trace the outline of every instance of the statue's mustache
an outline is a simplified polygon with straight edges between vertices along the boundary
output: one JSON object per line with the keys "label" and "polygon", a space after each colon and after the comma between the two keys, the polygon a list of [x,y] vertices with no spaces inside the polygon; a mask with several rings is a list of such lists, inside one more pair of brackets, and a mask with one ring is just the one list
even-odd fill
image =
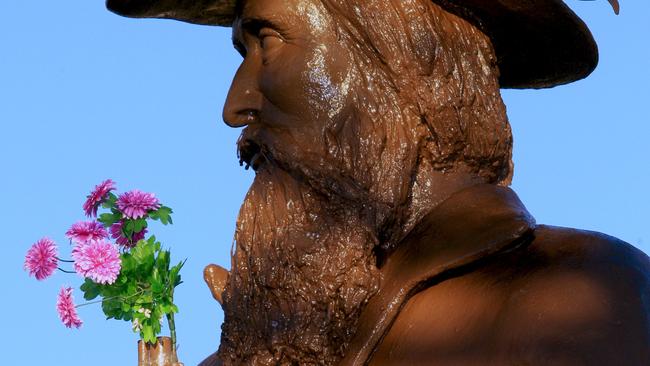
{"label": "statue's mustache", "polygon": [[[368,189],[348,174],[341,174],[340,163],[325,154],[321,155],[302,153],[287,145],[297,143],[293,140],[285,140],[282,135],[271,129],[261,125],[248,125],[242,132],[237,142],[237,152],[240,165],[247,169],[251,168],[257,172],[263,168],[272,170],[279,169],[287,173],[294,178],[306,184],[311,188],[331,198],[337,197],[349,203],[363,204],[369,202]],[[355,155],[353,159],[364,159],[359,155]]]}
{"label": "statue's mustache", "polygon": [[256,171],[265,163],[271,160],[272,153],[268,145],[261,142],[256,133],[248,126],[242,133],[237,143],[237,153],[240,166],[244,166],[246,170],[251,167]]}

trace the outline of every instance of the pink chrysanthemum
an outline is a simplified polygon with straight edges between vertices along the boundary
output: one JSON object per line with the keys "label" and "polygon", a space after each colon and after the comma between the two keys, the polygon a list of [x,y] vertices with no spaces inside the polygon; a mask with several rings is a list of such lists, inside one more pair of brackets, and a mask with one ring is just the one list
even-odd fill
{"label": "pink chrysanthemum", "polygon": [[87,217],[96,217],[98,208],[104,201],[108,195],[110,191],[115,190],[115,182],[110,179],[107,179],[95,187],[93,191],[87,196],[87,199],[83,205],[83,209]]}
{"label": "pink chrysanthemum", "polygon": [[29,276],[34,276],[38,280],[42,280],[52,275],[57,268],[58,264],[57,255],[57,247],[54,241],[48,238],[42,238],[32,245],[32,246],[28,251],[25,258],[24,268],[29,271]]}
{"label": "pink chrysanthemum", "polygon": [[56,307],[60,318],[64,325],[69,328],[73,327],[80,328],[83,322],[81,320],[78,316],[76,310],[73,300],[71,287],[62,287],[58,295]]}
{"label": "pink chrysanthemum", "polygon": [[90,241],[95,241],[108,238],[108,233],[100,222],[92,221],[83,222],[78,222],[72,225],[70,229],[65,234],[70,240],[76,243],[81,244]]}
{"label": "pink chrysanthemum", "polygon": [[126,192],[119,196],[117,202],[117,206],[125,217],[135,219],[145,216],[149,210],[154,210],[159,208],[160,206],[158,199],[151,193],[147,193],[137,190],[131,190],[133,191]]}
{"label": "pink chrysanthemum", "polygon": [[102,284],[110,284],[114,283],[118,276],[121,268],[121,262],[118,248],[113,244],[106,240],[100,240],[98,241],[91,241],[81,244],[76,245],[72,252],[72,257],[74,261],[74,268],[76,272],[85,277],[92,279],[94,282]]}
{"label": "pink chrysanthemum", "polygon": [[123,222],[119,222],[114,224],[110,228],[110,233],[112,238],[115,239],[116,243],[126,248],[130,248],[134,247],[136,243],[140,240],[144,239],[147,232],[146,228],[139,232],[133,234],[131,240],[125,237],[122,231]]}

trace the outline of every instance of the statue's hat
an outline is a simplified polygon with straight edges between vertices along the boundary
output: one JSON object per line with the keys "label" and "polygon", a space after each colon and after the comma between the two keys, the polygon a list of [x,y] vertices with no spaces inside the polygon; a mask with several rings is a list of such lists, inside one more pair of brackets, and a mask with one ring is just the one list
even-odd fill
{"label": "statue's hat", "polygon": [[[589,30],[582,20],[561,0],[433,0],[445,9],[460,16],[474,24],[490,37],[495,48],[500,70],[500,85],[505,88],[544,88],[569,83],[586,77],[594,70],[598,61],[598,52],[596,44]],[[210,25],[230,26],[234,20],[236,0],[106,0],[108,9],[120,15],[139,18],[169,18],[197,24]],[[617,13],[618,11],[618,0],[609,0]]]}

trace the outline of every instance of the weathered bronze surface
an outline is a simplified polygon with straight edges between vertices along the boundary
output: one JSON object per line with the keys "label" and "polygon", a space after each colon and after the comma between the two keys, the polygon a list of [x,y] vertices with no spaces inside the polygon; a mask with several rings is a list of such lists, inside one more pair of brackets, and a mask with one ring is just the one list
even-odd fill
{"label": "weathered bronze surface", "polygon": [[139,17],[168,17],[197,23],[232,24],[234,45],[243,57],[228,94],[222,117],[229,126],[244,127],[238,145],[241,162],[255,169],[256,176],[242,206],[237,225],[231,272],[211,264],[203,274],[214,298],[222,304],[225,316],[219,349],[201,365],[650,365],[650,262],[647,256],[628,244],[604,234],[538,225],[508,185],[512,176],[512,138],[499,87],[549,87],[586,77],[597,64],[597,50],[587,27],[560,1],[320,0],[171,1],[108,0],[109,7],[120,14]]}

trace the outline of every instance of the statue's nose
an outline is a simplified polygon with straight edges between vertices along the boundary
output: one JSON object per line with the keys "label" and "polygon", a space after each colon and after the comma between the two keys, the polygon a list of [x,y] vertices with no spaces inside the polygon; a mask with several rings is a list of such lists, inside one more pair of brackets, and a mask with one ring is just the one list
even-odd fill
{"label": "statue's nose", "polygon": [[246,58],[240,66],[234,78],[227,96],[223,112],[223,118],[226,124],[232,127],[241,127],[256,122],[259,117],[262,102],[263,98],[258,85],[259,73],[258,75],[259,66],[255,58]]}

